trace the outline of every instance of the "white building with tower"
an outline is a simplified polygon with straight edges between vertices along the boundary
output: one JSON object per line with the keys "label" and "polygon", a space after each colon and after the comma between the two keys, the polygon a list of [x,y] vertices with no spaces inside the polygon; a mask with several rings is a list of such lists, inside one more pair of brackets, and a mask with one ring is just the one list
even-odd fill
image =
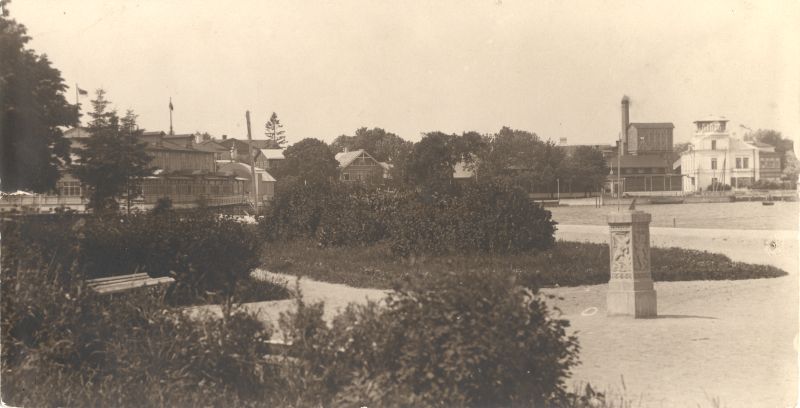
{"label": "white building with tower", "polygon": [[689,150],[681,154],[681,174],[683,178],[683,191],[689,192],[704,191],[710,189],[718,188],[722,185],[728,185],[734,188],[741,188],[748,187],[761,178],[759,162],[760,158],[761,148],[755,144],[732,137],[728,125],[729,120],[724,117],[716,117],[712,116],[695,122],[695,132],[691,140]]}

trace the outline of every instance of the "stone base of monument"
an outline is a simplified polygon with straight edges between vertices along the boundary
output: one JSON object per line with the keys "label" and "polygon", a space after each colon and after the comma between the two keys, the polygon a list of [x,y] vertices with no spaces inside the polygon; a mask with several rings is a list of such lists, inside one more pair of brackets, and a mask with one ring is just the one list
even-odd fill
{"label": "stone base of monument", "polygon": [[651,275],[650,262],[649,226],[651,215],[640,211],[626,211],[609,214],[608,219],[610,234],[609,240],[610,266],[611,275],[609,282],[607,297],[607,316],[628,316],[636,318],[652,318],[657,316],[657,299]]}
{"label": "stone base of monument", "polygon": [[609,290],[607,294],[607,316],[630,316],[636,318],[652,318],[657,317],[657,301],[656,290],[633,291],[613,291]]}

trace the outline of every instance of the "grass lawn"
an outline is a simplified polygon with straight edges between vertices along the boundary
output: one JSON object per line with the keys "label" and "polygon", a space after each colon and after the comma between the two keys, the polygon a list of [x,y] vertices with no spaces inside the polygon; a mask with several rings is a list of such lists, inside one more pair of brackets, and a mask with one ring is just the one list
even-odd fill
{"label": "grass lawn", "polygon": [[[471,254],[413,258],[400,258],[392,254],[388,247],[382,244],[359,247],[346,247],[324,248],[311,241],[271,242],[267,247],[263,256],[263,266],[270,271],[308,277],[320,281],[344,284],[355,287],[386,289],[393,288],[395,283],[413,275],[424,276],[440,271],[473,269],[496,270],[514,270],[522,284],[533,287],[575,286],[607,283],[609,275],[608,245],[560,241],[548,251],[536,251],[510,255]],[[783,277],[787,272],[771,266],[757,265],[731,261],[727,256],[701,251],[672,248],[651,248],[651,265],[654,281],[730,280]]]}

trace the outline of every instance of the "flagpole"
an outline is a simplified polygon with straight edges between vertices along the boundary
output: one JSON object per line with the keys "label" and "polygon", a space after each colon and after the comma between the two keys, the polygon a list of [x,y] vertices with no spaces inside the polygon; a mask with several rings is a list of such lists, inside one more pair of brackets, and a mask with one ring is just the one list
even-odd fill
{"label": "flagpole", "polygon": [[170,97],[169,109],[170,113],[170,135],[174,134],[173,127],[173,116],[172,118],[173,105]]}

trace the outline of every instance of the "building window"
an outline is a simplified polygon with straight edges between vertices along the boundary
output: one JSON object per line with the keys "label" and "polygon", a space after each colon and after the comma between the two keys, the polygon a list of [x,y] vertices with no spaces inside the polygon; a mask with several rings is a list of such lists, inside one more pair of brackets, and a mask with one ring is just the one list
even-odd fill
{"label": "building window", "polygon": [[736,159],[736,167],[737,169],[741,169],[742,167],[742,158],[738,157]]}
{"label": "building window", "polygon": [[712,140],[711,143],[711,150],[716,150],[717,142],[716,140]]}
{"label": "building window", "polygon": [[80,182],[72,181],[62,182],[58,183],[58,189],[59,195],[64,196],[81,196],[81,187]]}
{"label": "building window", "polygon": [[344,181],[349,181],[350,179],[350,174],[348,173],[343,173],[342,176]]}
{"label": "building window", "polygon": [[744,157],[743,159],[742,157],[742,163],[743,169],[748,169],[749,167],[749,159],[748,157]]}
{"label": "building window", "polygon": [[717,160],[716,158],[712,158],[711,161],[711,168],[712,170],[716,170],[717,168]]}

